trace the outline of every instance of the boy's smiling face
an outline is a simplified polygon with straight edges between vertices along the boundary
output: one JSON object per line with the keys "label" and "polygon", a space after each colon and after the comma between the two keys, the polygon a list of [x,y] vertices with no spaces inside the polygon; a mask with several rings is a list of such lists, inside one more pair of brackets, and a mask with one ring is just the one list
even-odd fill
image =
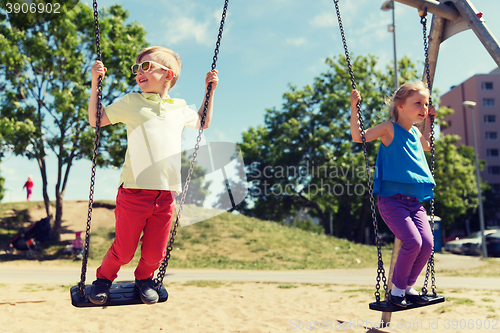
{"label": "boy's smiling face", "polygon": [[[167,94],[170,87],[170,82],[174,76],[173,71],[169,70],[170,71],[165,70],[154,64],[152,64],[150,69],[146,72],[141,69],[138,70],[136,77],[136,81],[138,85],[142,92],[153,93],[157,93],[163,98]],[[154,53],[152,54],[148,54],[143,56],[140,60],[141,63],[145,61],[152,61],[160,63],[160,59],[156,58]]]}

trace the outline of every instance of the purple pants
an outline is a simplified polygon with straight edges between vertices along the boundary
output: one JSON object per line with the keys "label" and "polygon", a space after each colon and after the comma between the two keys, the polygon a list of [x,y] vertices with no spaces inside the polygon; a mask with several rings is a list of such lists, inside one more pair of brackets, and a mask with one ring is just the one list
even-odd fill
{"label": "purple pants", "polygon": [[425,209],[421,205],[417,198],[397,194],[389,197],[378,197],[378,208],[381,215],[387,225],[394,234],[402,243],[402,247],[396,262],[392,278],[393,284],[400,289],[404,289],[408,286],[413,286],[429,258],[432,252],[433,246],[433,236]]}

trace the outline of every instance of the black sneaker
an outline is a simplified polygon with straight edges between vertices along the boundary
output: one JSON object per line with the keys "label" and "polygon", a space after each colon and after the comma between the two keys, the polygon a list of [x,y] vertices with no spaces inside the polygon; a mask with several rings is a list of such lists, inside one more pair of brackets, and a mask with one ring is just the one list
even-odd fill
{"label": "black sneaker", "polygon": [[424,295],[408,295],[407,293],[406,297],[407,301],[421,305],[424,305],[429,303],[430,301],[428,297]]}
{"label": "black sneaker", "polygon": [[109,294],[109,290],[112,284],[111,280],[105,279],[98,279],[93,282],[93,285],[90,291],[89,298],[90,302],[97,305],[102,305],[106,303],[108,299]]}
{"label": "black sneaker", "polygon": [[396,306],[406,308],[408,305],[407,300],[406,302],[405,296],[399,297],[401,296],[396,296],[392,295],[389,291],[388,298],[389,302]]}
{"label": "black sneaker", "polygon": [[138,290],[141,300],[146,304],[154,304],[158,302],[159,298],[159,296],[154,283],[153,281],[150,277],[149,279],[139,280],[135,279],[135,284]]}

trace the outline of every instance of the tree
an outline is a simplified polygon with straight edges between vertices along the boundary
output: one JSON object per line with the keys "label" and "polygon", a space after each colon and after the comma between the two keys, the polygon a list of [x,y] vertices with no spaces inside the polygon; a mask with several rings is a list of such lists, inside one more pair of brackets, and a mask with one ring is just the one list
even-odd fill
{"label": "tree", "polygon": [[[71,10],[65,11],[51,20],[34,20],[33,26],[22,26],[10,25],[5,16],[0,14],[0,81],[4,86],[0,89],[1,111],[1,133],[9,149],[15,154],[37,161],[41,173],[43,194],[47,215],[50,216],[50,202],[48,192],[48,173],[45,156],[51,152],[57,157],[55,193],[56,209],[53,231],[54,239],[59,240],[63,209],[63,199],[72,164],[78,159],[91,158],[95,130],[88,125],[87,113],[90,83],[90,68],[95,59],[93,10],[86,5],[79,3]],[[102,60],[108,69],[103,88],[103,105],[108,104],[133,89],[135,82],[129,68],[139,51],[146,46],[144,29],[137,23],[124,24],[129,14],[121,6],[115,5],[100,11],[100,25]],[[101,139],[102,154],[98,158],[98,165],[120,165],[123,157],[125,134],[123,125],[103,128]]]}
{"label": "tree", "polygon": [[435,176],[436,186],[434,190],[435,194],[435,206],[436,214],[442,218],[442,228],[450,231],[460,216],[465,215],[467,211],[478,207],[477,184],[475,174],[474,149],[471,147],[463,145],[455,146],[460,139],[458,135],[447,135],[436,141],[435,162]]}
{"label": "tree", "polygon": [[[366,206],[365,169],[361,146],[352,142],[349,127],[351,86],[346,62],[342,56],[337,60],[331,57],[326,60],[329,70],[316,78],[313,85],[309,85],[300,90],[291,86],[290,91],[283,95],[284,101],[282,110],[268,109],[265,118],[265,125],[250,129],[243,134],[243,141],[240,146],[244,156],[250,183],[249,204],[239,210],[247,214],[271,220],[282,220],[286,215],[294,214],[302,208],[307,208],[311,215],[321,217],[326,234],[331,233],[328,215],[333,214],[335,221],[345,221],[334,228],[350,239],[359,239],[363,233],[355,233],[355,229],[364,229],[365,219],[359,220],[359,213],[369,216]],[[371,111],[365,113],[365,126],[370,126],[381,121],[388,114],[384,109],[384,97],[391,94],[392,78],[376,68],[376,60],[373,56],[361,57],[355,59],[352,64],[363,99],[363,107]],[[404,82],[406,73],[412,73],[409,77],[414,77],[412,64],[405,60],[401,65]],[[373,165],[377,146],[370,143],[368,150],[370,165]]]}
{"label": "tree", "polygon": [[0,201],[3,200],[5,190],[4,185],[5,178],[4,180],[4,178],[0,176]]}
{"label": "tree", "polygon": [[[250,194],[246,203],[238,208],[241,213],[269,220],[280,221],[288,215],[294,215],[303,208],[308,209],[310,215],[320,217],[325,233],[362,242],[365,234],[365,228],[371,226],[372,216],[366,178],[366,168],[362,145],[352,142],[349,128],[351,83],[344,57],[325,60],[330,69],[316,78],[313,85],[309,85],[300,90],[293,87],[283,95],[284,102],[281,110],[268,109],[265,116],[265,125],[243,132],[243,142],[239,144],[243,153],[248,177]],[[388,119],[388,111],[385,106],[385,97],[392,95],[393,83],[389,65],[384,72],[376,68],[376,59],[372,56],[359,56],[351,63],[362,98],[362,111],[365,129]],[[448,167],[457,169],[457,176],[440,174],[435,178],[438,184],[436,198],[442,203],[435,209],[438,216],[441,209],[447,213],[456,209],[455,204],[467,197],[473,176],[459,166],[472,162],[458,154],[447,160],[443,157],[436,158],[436,168],[441,167],[441,163],[452,163]],[[399,61],[399,78],[402,83],[418,79],[416,66],[406,57]],[[367,159],[372,173],[379,144],[378,140],[367,144]],[[445,139],[443,148],[439,148],[435,154],[446,154],[440,149],[448,149],[452,139]],[[457,186],[457,191],[447,191],[448,183]],[[331,231],[329,218],[331,213],[335,222]],[[460,192],[460,181],[466,182],[466,187]],[[378,223],[381,230],[385,229],[385,223]]]}
{"label": "tree", "polygon": [[[4,155],[4,151],[8,149],[6,142],[6,138],[8,138],[14,133],[18,132],[22,135],[31,132],[32,123],[28,120],[26,123],[13,121],[9,119],[2,118],[0,114],[0,160]],[[4,188],[4,183],[5,179],[0,176],[0,202],[3,198],[5,189]]]}
{"label": "tree", "polygon": [[[185,204],[194,204],[197,206],[202,207],[206,197],[209,193],[209,188],[212,182],[210,181],[205,182],[204,177],[207,173],[205,168],[195,163],[193,169],[191,178],[188,190],[186,197]],[[181,156],[181,180],[185,181],[189,170],[191,165],[191,161],[188,157],[187,151],[182,151]]]}
{"label": "tree", "polygon": [[[436,186],[434,190],[435,194],[435,209],[437,213],[442,219],[442,229],[446,232],[450,232],[455,229],[466,229],[466,220],[478,220],[477,215],[477,209],[479,204],[477,190],[477,181],[475,175],[475,155],[473,147],[457,143],[461,138],[457,135],[447,135],[442,137],[436,142],[435,161],[435,176]],[[435,124],[442,126],[449,126],[444,119],[450,114],[454,113],[454,110],[446,107],[439,107],[439,114]],[[491,202],[492,193],[488,189],[488,185],[480,180],[484,201]],[[485,160],[480,160],[479,165],[481,171],[485,164]],[[429,164],[431,161],[431,156],[430,152],[426,152]],[[477,229],[479,229],[479,222],[477,222]],[[431,206],[427,202],[426,207]]]}

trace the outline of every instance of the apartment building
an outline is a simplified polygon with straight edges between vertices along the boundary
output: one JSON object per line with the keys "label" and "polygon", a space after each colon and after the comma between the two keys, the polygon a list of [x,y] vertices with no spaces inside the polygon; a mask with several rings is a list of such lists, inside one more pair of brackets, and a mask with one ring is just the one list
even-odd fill
{"label": "apartment building", "polygon": [[475,130],[477,139],[478,157],[486,161],[486,165],[480,175],[483,180],[492,186],[495,190],[500,191],[500,67],[488,74],[478,74],[473,76],[459,85],[452,87],[451,90],[442,96],[440,105],[448,107],[456,111],[455,113],[447,117],[448,127],[442,127],[441,131],[444,135],[451,134],[458,134],[461,138],[460,143],[470,146],[474,146],[471,112],[469,107],[462,107],[463,101],[472,101],[477,103],[474,109]]}

